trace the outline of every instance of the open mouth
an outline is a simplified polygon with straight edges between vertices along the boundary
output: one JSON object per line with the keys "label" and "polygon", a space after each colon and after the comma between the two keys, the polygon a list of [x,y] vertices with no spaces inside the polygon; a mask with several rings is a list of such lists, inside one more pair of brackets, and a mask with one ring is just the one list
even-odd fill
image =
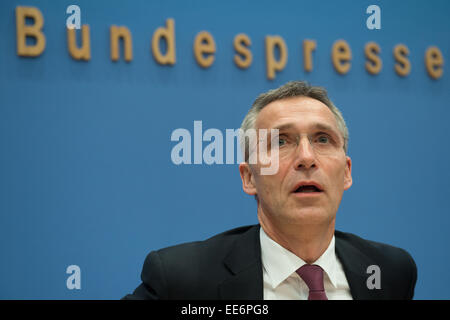
{"label": "open mouth", "polygon": [[300,181],[294,188],[292,192],[293,193],[297,196],[302,196],[300,197],[307,196],[316,196],[322,194],[324,191],[321,185],[318,183],[314,181]]}
{"label": "open mouth", "polygon": [[293,192],[296,193],[314,193],[323,192],[319,188],[313,185],[302,185]]}

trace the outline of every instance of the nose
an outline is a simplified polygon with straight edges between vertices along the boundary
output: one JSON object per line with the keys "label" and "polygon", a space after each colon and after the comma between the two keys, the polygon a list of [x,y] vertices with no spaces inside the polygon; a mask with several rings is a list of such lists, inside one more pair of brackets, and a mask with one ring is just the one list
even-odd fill
{"label": "nose", "polygon": [[299,138],[297,149],[295,154],[296,158],[294,166],[296,170],[305,169],[316,168],[316,159],[314,151],[308,136],[304,135]]}

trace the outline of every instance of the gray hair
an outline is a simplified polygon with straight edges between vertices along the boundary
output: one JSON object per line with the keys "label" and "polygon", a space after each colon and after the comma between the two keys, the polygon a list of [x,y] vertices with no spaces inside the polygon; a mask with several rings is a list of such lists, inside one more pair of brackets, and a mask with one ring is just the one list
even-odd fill
{"label": "gray hair", "polygon": [[344,142],[343,149],[347,155],[348,147],[349,133],[344,118],[339,110],[328,97],[326,89],[322,87],[312,86],[307,81],[291,81],[278,88],[271,90],[265,93],[260,94],[256,99],[244,119],[241,125],[241,145],[244,149],[244,158],[246,162],[248,162],[249,156],[249,144],[245,135],[248,129],[256,129],[255,126],[256,119],[261,110],[266,106],[272,102],[293,97],[298,97],[303,96],[312,98],[320,101],[326,105],[331,111],[335,117],[339,131],[341,132]]}

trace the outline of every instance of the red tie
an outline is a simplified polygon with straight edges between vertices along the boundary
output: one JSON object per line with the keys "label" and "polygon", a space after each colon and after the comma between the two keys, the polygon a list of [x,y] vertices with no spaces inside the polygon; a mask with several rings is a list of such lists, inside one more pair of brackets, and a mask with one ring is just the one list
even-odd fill
{"label": "red tie", "polygon": [[305,264],[296,271],[299,275],[305,282],[309,289],[309,293],[308,300],[328,300],[324,289],[323,274],[323,270],[320,266],[316,265]]}

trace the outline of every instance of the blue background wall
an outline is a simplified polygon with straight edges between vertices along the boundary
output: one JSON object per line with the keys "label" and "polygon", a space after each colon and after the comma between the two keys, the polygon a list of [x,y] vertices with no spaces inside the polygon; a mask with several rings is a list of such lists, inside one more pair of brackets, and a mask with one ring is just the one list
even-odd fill
{"label": "blue background wall", "polygon": [[[350,155],[353,161],[353,187],[346,192],[338,213],[337,228],[370,239],[402,247],[411,253],[418,265],[417,299],[449,299],[450,234],[449,106],[450,96],[448,70],[445,65],[443,77],[436,81],[430,79],[425,71],[424,54],[427,46],[438,45],[448,63],[450,56],[450,1],[136,1],[0,1],[0,7],[0,299],[117,299],[130,292],[140,283],[139,275],[146,254],[151,250],[187,241],[200,240],[234,227],[257,222],[255,200],[242,191],[237,165],[174,165],[171,161],[171,132],[179,127],[193,131],[193,120],[203,120],[203,128],[238,128],[255,97],[260,93],[294,79],[304,79],[327,88],[330,96],[343,113],[350,130]],[[37,58],[18,57],[16,53],[15,9],[18,5],[39,7],[44,17],[47,43],[44,53]],[[89,62],[74,61],[68,54],[65,26],[67,7],[70,3],[80,5],[82,24],[90,24],[92,57]],[[158,66],[150,53],[150,43],[153,33],[168,18],[175,18],[177,61],[174,67]],[[265,35],[281,35],[289,48],[288,65],[273,81],[267,80],[265,74],[264,39]],[[109,26],[126,25],[133,35],[133,62],[114,62],[109,59]],[[194,36],[204,29],[213,34],[217,47],[216,60],[211,68],[205,70],[196,65],[192,49]],[[331,46],[337,39],[345,39],[352,48],[352,68],[346,76],[338,75],[332,66],[330,55]],[[251,38],[254,61],[249,69],[241,70],[234,65],[233,37],[244,32]],[[383,69],[378,76],[370,76],[365,69],[364,44],[375,40],[382,49]],[[394,73],[393,47],[401,42],[409,46],[412,73],[402,79]],[[304,73],[301,42],[305,39],[316,39],[313,73]],[[382,30],[367,30],[365,9],[372,3],[381,6]],[[67,290],[65,269],[72,263],[81,267],[81,290]]]}

